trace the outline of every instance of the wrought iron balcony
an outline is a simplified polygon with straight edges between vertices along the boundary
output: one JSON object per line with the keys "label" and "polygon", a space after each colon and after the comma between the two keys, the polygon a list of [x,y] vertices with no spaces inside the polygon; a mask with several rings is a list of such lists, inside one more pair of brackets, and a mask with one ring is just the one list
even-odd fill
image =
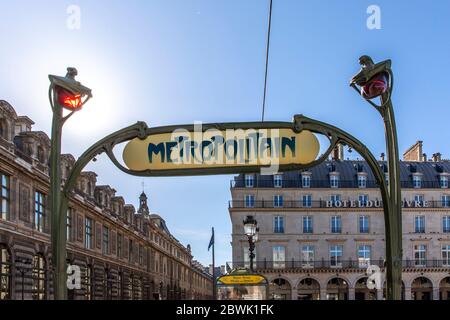
{"label": "wrought iron balcony", "polygon": [[[250,209],[255,208],[284,209],[296,208],[301,209],[322,208],[326,209],[347,208],[376,208],[383,209],[383,204],[381,200],[371,200],[369,206],[369,202],[360,202],[356,199],[351,199],[354,201],[345,200],[341,200],[337,205],[336,202],[330,203],[330,201],[320,200],[315,200],[304,202],[305,201],[286,200],[276,202],[273,200],[257,200],[253,201],[239,200],[229,200],[229,208],[239,209],[244,208]],[[403,208],[435,208],[450,209],[450,201],[434,200],[417,201],[411,200],[403,200]]]}
{"label": "wrought iron balcony", "polygon": [[[230,181],[230,187],[233,188],[298,188],[306,189],[315,188],[331,188],[335,189],[342,188],[377,188],[378,190],[379,186],[375,180],[366,180],[365,185],[361,186],[355,176],[355,180],[338,180],[337,186],[331,186],[330,180],[319,180],[311,179],[308,185],[304,185],[301,179],[289,180],[282,180],[280,185],[276,185],[274,180],[266,177],[253,180],[253,181],[249,186],[246,182],[244,178],[236,177],[235,179]],[[440,181],[437,179],[434,181],[421,181],[417,186],[412,180],[405,180],[401,181],[401,188],[426,189],[442,188]]]}
{"label": "wrought iron balcony", "polygon": [[[383,260],[372,260],[368,261],[348,260],[330,260],[308,261],[291,260],[281,261],[260,260],[252,262],[255,270],[282,270],[303,269],[307,270],[312,269],[366,269],[370,266],[377,266],[383,269],[385,261]],[[450,260],[441,260],[436,259],[432,260],[403,260],[402,263],[403,268],[448,268],[450,272]],[[234,261],[232,262],[227,262],[227,266],[229,269],[240,268],[250,268],[250,261]]]}

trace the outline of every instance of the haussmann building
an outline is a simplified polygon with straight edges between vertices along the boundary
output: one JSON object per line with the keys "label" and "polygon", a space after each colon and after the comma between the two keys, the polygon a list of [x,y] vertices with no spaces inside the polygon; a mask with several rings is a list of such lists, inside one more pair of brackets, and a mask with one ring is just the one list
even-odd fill
{"label": "haussmann building", "polygon": [[[385,241],[385,229],[381,195],[369,166],[362,160],[344,160],[344,149],[339,145],[333,152],[329,160],[306,171],[294,171],[273,175],[245,174],[235,177],[231,184],[232,199],[229,204],[229,212],[232,224],[232,267],[249,267],[249,247],[247,237],[244,233],[243,220],[250,215],[256,219],[259,229],[259,239],[256,245],[254,265],[255,272],[263,274],[269,281],[269,295],[270,299],[341,300],[384,299],[385,291],[381,285],[374,289],[367,288],[368,267],[379,269],[384,283]],[[407,300],[450,299],[450,161],[441,159],[441,154],[435,153],[429,160],[422,150],[422,142],[419,141],[406,151],[400,164],[403,207],[402,216],[403,244],[402,297]],[[387,174],[386,162],[382,154],[379,164]]]}

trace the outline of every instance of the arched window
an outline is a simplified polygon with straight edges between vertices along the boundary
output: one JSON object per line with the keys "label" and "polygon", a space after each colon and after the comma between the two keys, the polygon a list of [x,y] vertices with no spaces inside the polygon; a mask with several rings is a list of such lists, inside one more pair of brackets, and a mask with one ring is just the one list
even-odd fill
{"label": "arched window", "polygon": [[46,264],[43,255],[39,254],[33,256],[32,284],[32,296],[33,300],[42,300],[46,299]]}
{"label": "arched window", "polygon": [[44,148],[42,146],[38,146],[37,149],[37,158],[41,163],[45,163],[45,157]]}
{"label": "arched window", "polygon": [[5,119],[0,119],[0,137],[4,139],[8,139],[7,132],[8,134],[8,131],[7,124]]}
{"label": "arched window", "polygon": [[123,281],[122,272],[120,272],[118,273],[117,282],[117,298],[118,300],[122,300],[123,298]]}
{"label": "arched window", "polygon": [[91,265],[87,265],[85,271],[84,279],[85,291],[85,300],[92,300],[93,286],[93,270]]}
{"label": "arched window", "polygon": [[0,300],[7,300],[11,299],[11,272],[10,274],[11,266],[11,257],[8,250],[6,246],[0,244]]}
{"label": "arched window", "polygon": [[132,274],[130,274],[128,284],[129,299],[132,300],[134,299],[134,275]]}
{"label": "arched window", "polygon": [[104,274],[103,284],[104,296],[104,300],[110,300],[112,296],[112,280],[110,271],[106,268]]}

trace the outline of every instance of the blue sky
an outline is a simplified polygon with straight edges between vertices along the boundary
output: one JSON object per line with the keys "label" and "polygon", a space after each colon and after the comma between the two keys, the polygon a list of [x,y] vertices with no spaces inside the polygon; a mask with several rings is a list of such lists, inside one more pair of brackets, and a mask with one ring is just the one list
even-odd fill
{"label": "blue sky", "polygon": [[[36,122],[35,129],[50,132],[51,114],[47,99],[48,73],[64,75],[67,66],[76,66],[79,72],[78,79],[93,89],[94,97],[84,109],[69,120],[64,129],[63,151],[78,156],[92,143],[115,130],[141,120],[152,126],[197,122],[259,121],[261,114],[268,4],[265,0],[239,0],[65,1],[12,1],[0,0],[0,38],[2,45],[0,52],[0,98],[9,101],[21,115],[27,115]],[[333,0],[273,0],[272,29],[266,119],[291,121],[293,115],[300,113],[338,126],[358,137],[377,155],[384,151],[384,136],[382,122],[377,113],[348,87],[348,79],[359,69],[358,56],[369,53],[376,61],[392,58],[396,77],[393,100],[397,119],[400,153],[417,140],[423,140],[427,155],[440,151],[446,159],[450,156],[448,121],[450,96],[449,61],[450,2],[442,0],[429,1]],[[206,264],[210,262],[210,254],[207,250],[212,225],[216,230],[216,260],[220,263],[231,260],[231,226],[227,204],[230,197],[229,182],[233,176],[219,176],[172,178],[143,178],[127,176],[115,168],[104,156],[87,168],[98,173],[98,184],[111,184],[127,201],[136,205],[144,180],[151,210],[163,216],[173,234],[185,244],[190,243],[196,258]],[[366,25],[368,6],[375,4],[381,8],[381,30],[369,30]],[[81,30],[71,30],[66,26],[68,5],[77,5],[81,10]]]}

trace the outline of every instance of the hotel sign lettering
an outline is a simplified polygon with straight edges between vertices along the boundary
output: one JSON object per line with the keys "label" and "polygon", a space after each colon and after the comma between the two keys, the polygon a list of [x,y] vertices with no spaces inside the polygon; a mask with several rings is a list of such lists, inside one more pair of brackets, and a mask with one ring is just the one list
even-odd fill
{"label": "hotel sign lettering", "polygon": [[[349,200],[326,201],[326,208],[382,208],[383,204],[381,200],[375,199],[377,200],[366,200],[368,201],[353,200],[349,199]],[[412,200],[412,201],[406,200],[402,201],[402,208],[427,208],[431,206],[429,201],[416,201]]]}
{"label": "hotel sign lettering", "polygon": [[170,132],[149,134],[143,139],[136,138],[128,142],[123,151],[123,159],[125,164],[130,170],[137,171],[149,170],[153,171],[187,169],[191,170],[209,168],[233,168],[237,169],[247,167],[280,166],[295,164],[306,165],[316,160],[320,147],[318,139],[314,134],[307,130],[296,132],[291,128],[246,128],[229,128],[225,129],[209,128],[205,130],[197,125],[189,129],[183,128],[176,129]]}

